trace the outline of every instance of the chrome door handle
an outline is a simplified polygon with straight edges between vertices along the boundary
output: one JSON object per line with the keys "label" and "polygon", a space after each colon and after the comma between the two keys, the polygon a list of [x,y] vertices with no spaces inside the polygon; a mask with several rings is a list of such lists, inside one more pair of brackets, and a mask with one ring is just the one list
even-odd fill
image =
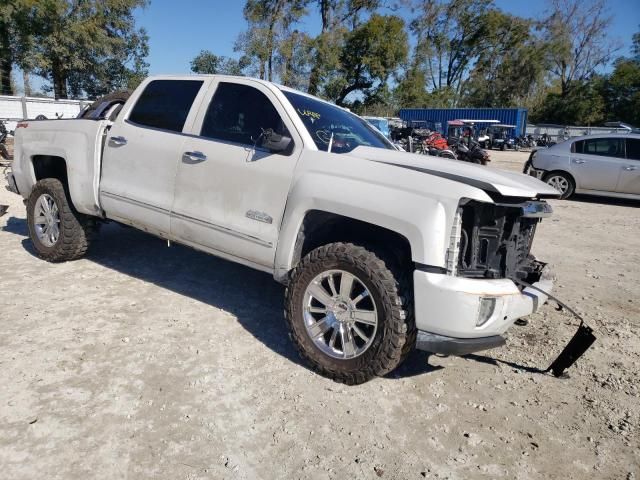
{"label": "chrome door handle", "polygon": [[118,146],[127,144],[127,139],[121,136],[112,136],[114,137],[110,137],[110,143],[111,143]]}
{"label": "chrome door handle", "polygon": [[587,161],[578,159],[574,159],[573,158],[572,163],[578,164],[582,164],[587,163],[585,162]]}
{"label": "chrome door handle", "polygon": [[183,162],[190,163],[196,163],[204,161],[208,158],[207,157],[204,153],[197,151],[193,151],[191,152],[187,152],[183,153]]}
{"label": "chrome door handle", "polygon": [[634,171],[638,169],[638,167],[634,166],[627,166],[623,167],[623,170],[628,171]]}

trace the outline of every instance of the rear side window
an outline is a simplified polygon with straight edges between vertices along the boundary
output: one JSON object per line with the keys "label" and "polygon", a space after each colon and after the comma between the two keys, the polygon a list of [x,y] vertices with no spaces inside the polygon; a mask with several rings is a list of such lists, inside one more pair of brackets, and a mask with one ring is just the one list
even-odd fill
{"label": "rear side window", "polygon": [[213,139],[254,146],[260,137],[263,130],[271,129],[281,135],[290,136],[280,116],[270,100],[261,92],[255,88],[245,85],[221,82],[218,86],[206,114],[201,132],[201,136]]}
{"label": "rear side window", "polygon": [[129,116],[129,120],[139,125],[177,132],[181,132],[194,100],[203,83],[202,81],[190,80],[154,80],[148,84],[138,99]]}
{"label": "rear side window", "polygon": [[640,160],[640,139],[636,139],[626,138],[626,157],[629,159]]}
{"label": "rear side window", "polygon": [[600,138],[598,139],[590,139],[584,140],[584,149],[582,153],[592,155],[624,158],[624,143],[622,138]]}
{"label": "rear side window", "polygon": [[583,154],[584,142],[582,139],[581,141],[577,141],[572,144],[572,149],[570,150],[574,153]]}

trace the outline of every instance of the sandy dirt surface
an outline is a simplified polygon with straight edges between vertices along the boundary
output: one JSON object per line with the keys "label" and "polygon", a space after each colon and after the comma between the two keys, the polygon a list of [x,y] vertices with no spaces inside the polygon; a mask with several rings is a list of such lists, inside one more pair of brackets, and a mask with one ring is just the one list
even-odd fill
{"label": "sandy dirt surface", "polygon": [[[85,260],[53,265],[37,259],[27,236],[24,208],[19,197],[5,191],[0,180],[0,204],[10,204],[9,213],[0,219],[0,477],[10,479],[230,479],[315,478],[464,479],[489,478],[640,479],[640,203],[585,198],[552,202],[556,215],[540,225],[533,253],[552,264],[558,277],[556,293],[597,327],[597,344],[570,370],[570,378],[558,379],[540,373],[572,336],[578,322],[548,303],[524,326],[511,329],[506,347],[461,358],[432,356],[416,351],[394,375],[351,388],[320,377],[301,364],[289,339],[282,316],[283,288],[266,275],[180,246],[168,248],[162,240],[112,224],[105,227]],[[492,152],[492,168],[521,169],[526,153]]]}

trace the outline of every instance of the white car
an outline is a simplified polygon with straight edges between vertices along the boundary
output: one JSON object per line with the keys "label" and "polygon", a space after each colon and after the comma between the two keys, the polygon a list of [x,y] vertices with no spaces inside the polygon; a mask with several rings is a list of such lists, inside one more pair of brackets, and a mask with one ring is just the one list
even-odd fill
{"label": "white car", "polygon": [[640,134],[606,134],[575,137],[545,149],[538,149],[532,152],[525,168],[525,172],[542,180],[559,191],[562,199],[570,197],[574,193],[634,199],[640,199]]}
{"label": "white car", "polygon": [[[86,252],[97,224],[112,220],[272,274],[277,281],[287,284],[285,315],[300,354],[320,373],[347,384],[359,383],[394,370],[414,347],[440,353],[463,354],[504,344],[503,335],[516,320],[530,314],[546,301],[553,284],[549,269],[529,253],[537,223],[552,211],[544,199],[559,196],[556,190],[532,177],[469,164],[395,151],[388,140],[357,115],[306,94],[261,80],[226,76],[160,76],[145,80],[126,102],[111,98],[95,104],[82,119],[21,122],[17,127],[13,171],[8,175],[9,189],[25,197],[31,241],[41,258],[54,262],[77,259]],[[523,280],[535,286],[524,288],[518,282]]]}

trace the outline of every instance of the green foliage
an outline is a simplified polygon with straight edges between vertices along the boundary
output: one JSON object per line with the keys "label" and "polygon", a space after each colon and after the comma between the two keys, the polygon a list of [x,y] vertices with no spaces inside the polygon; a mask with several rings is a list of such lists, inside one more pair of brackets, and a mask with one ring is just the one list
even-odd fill
{"label": "green foliage", "polygon": [[406,59],[408,52],[408,39],[403,20],[396,16],[385,16],[374,14],[369,20],[347,35],[339,57],[339,65],[334,77],[325,88],[325,96],[333,100],[339,105],[345,105],[346,97],[353,92],[361,91],[366,95],[375,94],[379,88],[383,87],[389,78]]}
{"label": "green foliage", "polygon": [[573,84],[567,93],[563,94],[560,88],[553,92],[548,93],[539,108],[531,113],[530,120],[535,123],[537,122],[552,123],[564,125],[594,125],[601,124],[605,119],[605,111],[606,107],[602,92],[603,79],[599,77]]}
{"label": "green foliage", "polygon": [[[247,31],[242,33],[236,41],[235,50],[241,52],[247,60],[250,73],[271,81],[276,79],[277,57],[286,58],[286,52],[281,50],[287,39],[291,39],[292,32],[290,27],[306,13],[306,6],[309,0],[247,0],[244,9],[244,15],[249,27]],[[285,59],[280,65],[288,64]]]}
{"label": "green foliage", "polygon": [[33,57],[36,72],[52,81],[56,98],[66,98],[69,92],[77,96],[83,92],[91,96],[95,96],[132,85],[147,73],[147,65],[144,59],[148,53],[148,38],[144,29],[136,29],[133,13],[135,9],[146,6],[148,0],[38,0],[33,10],[33,21],[36,27]]}
{"label": "green foliage", "polygon": [[531,21],[503,13],[497,10],[490,10],[481,17],[482,32],[481,49],[476,62],[464,86],[463,94],[466,105],[476,107],[517,107],[528,103],[530,94],[536,85],[542,84],[549,65],[546,44],[536,38],[533,34]]}
{"label": "green foliage", "polygon": [[202,50],[190,63],[191,71],[198,74],[215,74],[238,75],[243,75],[243,70],[246,66],[246,59],[242,58],[239,60],[234,59],[223,56],[218,56],[208,50]]}
{"label": "green foliage", "polygon": [[485,26],[488,17],[484,12],[493,5],[491,0],[452,0],[444,3],[434,0],[426,0],[420,3],[418,16],[411,22],[411,30],[416,38],[415,56],[417,64],[423,67],[432,90],[443,90],[446,86],[448,91],[454,91],[454,102],[461,96],[462,87],[469,70],[482,51]]}
{"label": "green foliage", "polygon": [[618,120],[626,122],[636,126],[640,125],[640,60],[637,56],[633,59],[621,59],[616,62],[614,71],[607,79],[603,87],[603,92],[608,108],[607,116],[606,120],[614,121]]}

